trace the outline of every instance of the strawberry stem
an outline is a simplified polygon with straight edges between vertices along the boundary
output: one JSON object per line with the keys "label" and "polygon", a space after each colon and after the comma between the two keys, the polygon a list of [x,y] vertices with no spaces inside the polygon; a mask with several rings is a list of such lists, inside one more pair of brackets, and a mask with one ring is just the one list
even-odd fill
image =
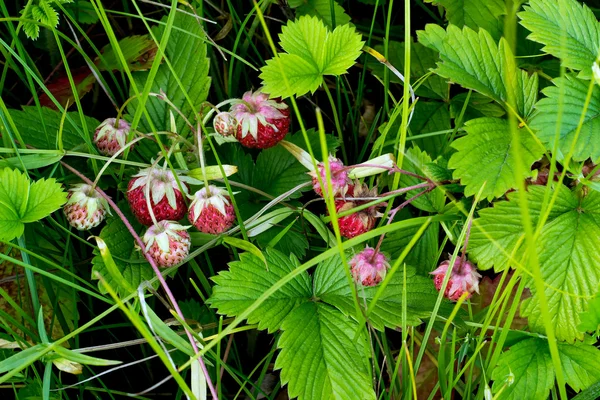
{"label": "strawberry stem", "polygon": [[[147,253],[142,252],[151,266],[178,316],[183,320],[185,318],[173,294],[154,260]],[[131,234],[138,245],[141,249],[145,248],[144,243],[115,202],[103,191],[99,188],[94,189],[105,199],[121,219],[128,230]],[[218,400],[218,396],[202,357],[198,357],[198,361],[205,376],[208,387],[214,399]],[[92,184],[92,181],[64,161],[59,162],[67,169],[79,177],[88,184]],[[188,329],[184,327],[185,331],[195,353],[199,351],[196,342]]]}

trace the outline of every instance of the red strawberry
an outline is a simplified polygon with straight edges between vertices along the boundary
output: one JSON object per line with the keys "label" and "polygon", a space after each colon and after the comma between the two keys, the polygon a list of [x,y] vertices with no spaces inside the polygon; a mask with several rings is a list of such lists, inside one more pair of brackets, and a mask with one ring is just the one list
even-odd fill
{"label": "red strawberry", "polygon": [[125,146],[130,129],[130,123],[120,118],[116,127],[116,118],[107,118],[96,128],[93,140],[99,152],[104,155],[108,156],[112,156]]}
{"label": "red strawberry", "polygon": [[[381,217],[381,214],[376,210],[383,205],[379,204],[346,216],[339,217],[338,221],[341,235],[347,238],[352,238],[369,231],[375,226],[377,218]],[[349,186],[347,196],[358,198],[372,198],[377,197],[377,188],[370,190],[366,185],[357,183]],[[354,208],[372,200],[338,200],[335,202],[336,210],[338,214]]]}
{"label": "red strawberry", "polygon": [[[450,272],[451,274],[445,290],[444,296],[450,300],[457,301],[463,293],[468,292],[467,298],[469,298],[473,292],[479,293],[479,281],[481,276],[477,271],[477,267],[472,263],[459,257],[455,261],[454,265]],[[446,260],[439,265],[437,269],[429,273],[434,275],[434,283],[437,290],[440,291],[447,271],[450,264],[450,260]]]}
{"label": "red strawberry", "polygon": [[189,221],[200,231],[204,233],[215,234],[219,234],[225,231],[231,227],[235,220],[235,214],[230,197],[226,194],[227,192],[213,185],[209,185],[208,188],[202,188],[194,194],[192,203],[190,205],[188,217]]}
{"label": "red strawberry", "polygon": [[230,111],[231,116],[238,122],[237,128],[236,137],[239,142],[246,147],[263,149],[271,147],[275,145],[285,137],[289,130],[290,120],[290,111],[287,105],[279,99],[270,100],[268,94],[263,93],[259,90],[254,93],[250,91],[246,92],[241,99],[235,102]]}
{"label": "red strawberry", "polygon": [[[331,183],[333,193],[333,197],[341,196],[345,196],[349,186],[350,181],[347,170],[342,161],[332,156],[329,156],[329,164]],[[321,162],[317,164],[318,169],[318,173],[315,171],[309,173],[312,178],[314,191],[320,196],[323,197],[323,192],[327,193],[328,186],[324,162]],[[324,190],[323,191],[319,182],[318,175],[319,175],[324,186]]]}
{"label": "red strawberry", "polygon": [[183,195],[180,190],[174,175],[170,170],[155,167],[151,167],[142,170],[129,181],[127,196],[132,212],[141,224],[148,226],[153,224],[148,205],[146,194],[150,195],[150,201],[153,213],[156,221],[169,220],[177,221],[183,218],[187,211],[187,207],[184,198],[184,194],[187,195],[188,187],[184,182],[188,180],[187,177],[180,176],[179,179],[182,183]]}
{"label": "red strawberry", "polygon": [[175,221],[162,220],[148,228],[142,239],[145,245],[145,251],[156,263],[159,267],[170,267],[181,263],[189,254],[191,242],[189,233],[186,230],[190,227],[180,225]]}
{"label": "red strawberry", "polygon": [[376,253],[374,249],[367,246],[364,250],[353,257],[349,263],[351,270],[351,274],[355,281],[365,286],[375,286],[382,281],[390,267],[387,257],[379,252]]}
{"label": "red strawberry", "polygon": [[78,184],[73,186],[69,189],[68,200],[63,209],[69,224],[79,230],[88,230],[100,224],[105,218],[107,213],[110,214],[108,203],[104,198],[100,196],[98,192],[92,189],[91,185],[85,184]]}

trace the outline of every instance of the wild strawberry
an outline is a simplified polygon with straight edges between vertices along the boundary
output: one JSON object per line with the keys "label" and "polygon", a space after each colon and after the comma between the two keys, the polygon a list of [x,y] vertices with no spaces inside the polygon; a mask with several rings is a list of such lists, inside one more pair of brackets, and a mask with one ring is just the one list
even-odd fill
{"label": "wild strawberry", "polygon": [[231,227],[235,220],[235,213],[230,198],[225,191],[213,185],[209,185],[208,188],[202,188],[194,194],[192,203],[190,205],[188,216],[189,221],[200,231],[204,233],[215,234],[219,234],[225,231]]}
{"label": "wild strawberry", "polygon": [[168,220],[172,220],[176,221],[182,219],[188,210],[183,196],[188,194],[188,186],[184,183],[189,178],[182,176],[178,177],[182,184],[183,194],[181,193],[173,172],[167,169],[149,167],[141,170],[129,181],[127,196],[131,210],[140,223],[144,225],[149,226],[153,224],[145,194],[149,192],[152,211],[157,221]]}
{"label": "wild strawberry", "polygon": [[[329,156],[329,164],[331,183],[333,193],[333,197],[344,196],[347,192],[350,181],[347,170],[342,161],[332,156]],[[318,172],[314,171],[309,173],[312,177],[313,187],[315,191],[319,196],[323,197],[323,193],[327,194],[328,186],[324,162],[321,162],[317,164]],[[319,174],[324,186],[323,191],[319,182],[318,176]]]}
{"label": "wild strawberry", "polygon": [[[473,292],[479,293],[479,281],[481,276],[477,271],[476,265],[458,256],[453,266],[449,280],[445,291],[444,296],[450,300],[455,301],[459,299],[463,293],[468,292],[467,298],[469,298]],[[441,263],[438,268],[430,273],[435,276],[434,283],[437,290],[440,291],[451,260],[446,260]]]}
{"label": "wild strawberry", "polygon": [[106,156],[112,156],[125,146],[130,129],[130,123],[120,118],[116,127],[116,118],[107,118],[96,128],[93,140],[99,152]]}
{"label": "wild strawberry", "polygon": [[354,256],[349,263],[352,276],[355,281],[365,286],[375,286],[381,282],[385,277],[387,271],[390,267],[387,257],[374,249],[367,246],[364,250]]}
{"label": "wild strawberry", "polygon": [[[349,215],[338,218],[341,235],[347,238],[352,238],[369,231],[375,226],[377,218],[382,217],[377,209],[383,205],[379,204],[367,208]],[[347,195],[356,198],[372,198],[377,196],[377,188],[369,190],[366,184],[357,183],[349,186]],[[336,210],[338,214],[354,208],[372,200],[338,200],[335,202]]]}
{"label": "wild strawberry", "polygon": [[214,117],[213,122],[213,126],[216,132],[224,136],[231,136],[235,134],[237,129],[237,122],[235,118],[228,112],[220,112]]}
{"label": "wild strawberry", "polygon": [[159,267],[170,267],[179,264],[188,256],[191,243],[190,236],[187,230],[190,226],[183,226],[174,221],[163,220],[148,228],[142,239],[145,245],[145,251],[156,263]]}
{"label": "wild strawberry", "polygon": [[92,190],[91,185],[85,184],[76,184],[69,189],[68,200],[63,209],[69,224],[79,230],[88,230],[99,225],[105,218],[107,213],[110,214],[110,210],[107,202],[96,190]]}
{"label": "wild strawberry", "polygon": [[237,127],[236,137],[239,142],[246,147],[263,149],[271,147],[275,145],[285,137],[289,130],[290,118],[290,111],[287,105],[279,99],[270,100],[268,94],[263,93],[259,90],[254,93],[250,91],[246,92],[241,99],[234,103],[230,110],[231,116],[238,122]]}

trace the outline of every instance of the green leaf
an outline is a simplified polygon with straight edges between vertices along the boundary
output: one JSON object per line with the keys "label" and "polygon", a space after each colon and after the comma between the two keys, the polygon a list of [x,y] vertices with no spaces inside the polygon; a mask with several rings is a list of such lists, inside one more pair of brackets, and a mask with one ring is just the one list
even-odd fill
{"label": "green leaf", "polygon": [[34,8],[32,6],[32,13],[36,19],[42,23],[50,26],[54,28],[58,25],[59,21],[59,17],[56,11],[49,3],[44,0],[39,0],[39,5],[36,9],[37,13],[33,12]]}
{"label": "green leaf", "polygon": [[[193,16],[177,12],[166,49],[166,55],[173,68],[173,72],[166,63],[161,64],[151,87],[151,92],[158,93],[162,90],[173,104],[193,123],[196,119],[196,114],[207,97],[210,86],[209,67],[209,61],[207,57],[206,40],[202,26]],[[170,114],[171,108],[165,101],[152,97],[147,99],[146,107],[156,130],[170,131]],[[133,73],[138,90],[142,91],[148,76],[148,72],[138,72]],[[190,132],[184,121],[176,112],[175,116],[178,133]],[[157,40],[161,41],[164,31],[164,24],[152,28]],[[135,100],[128,104],[127,111],[133,115],[138,107],[139,102]],[[145,116],[141,119],[141,128],[150,131],[150,126]],[[137,95],[133,91],[133,84],[130,90],[130,96]],[[186,93],[192,103],[187,102]]]}
{"label": "green leaf", "polygon": [[[471,92],[467,106],[464,113],[462,122],[481,117],[501,117],[505,115],[505,110],[491,99],[476,92]],[[460,93],[452,98],[450,104],[450,114],[453,119],[458,119],[466,101],[468,93]]]}
{"label": "green leaf", "polygon": [[[334,306],[339,309],[345,314],[351,316],[355,315],[355,308],[351,289],[348,285],[347,277],[340,257],[337,255],[321,263],[317,268],[314,279],[314,295],[321,300]],[[414,267],[407,267],[407,306],[407,325],[414,326],[421,324],[422,319],[430,316],[438,295],[432,282],[431,278],[417,275]],[[400,268],[394,275],[376,304],[375,309],[370,310],[369,321],[375,329],[382,330],[386,327],[394,329],[402,325],[402,312],[403,272]],[[361,287],[358,291],[360,305],[369,304],[379,287]]]}
{"label": "green leaf", "polygon": [[337,1],[323,0],[288,0],[288,6],[295,9],[297,17],[304,15],[319,17],[327,26],[331,28],[333,24],[333,19],[331,11],[331,5],[333,4],[334,13],[336,26],[350,23],[351,19]]}
{"label": "green leaf", "polygon": [[94,238],[96,241],[98,249],[102,258],[102,261],[111,278],[116,284],[122,293],[126,293],[128,294],[133,293],[136,289],[136,287],[131,286],[129,282],[124,278],[116,264],[111,254],[110,250],[107,246],[105,242],[102,238],[95,236]]}
{"label": "green leaf", "polygon": [[[550,151],[553,147],[558,124],[560,128],[558,140],[559,159],[563,159],[570,152],[581,117],[586,100],[590,82],[581,80],[566,74],[564,78],[557,78],[553,80],[554,86],[547,87],[542,91],[547,97],[540,100],[536,105],[537,112],[531,120],[530,127],[537,131],[537,135]],[[600,95],[600,88],[594,85],[589,105],[578,137],[574,147],[573,159],[577,161],[583,161],[589,158],[596,160],[600,159]],[[558,110],[562,110],[559,116]]]}
{"label": "green leaf", "polygon": [[[443,190],[437,188],[429,193],[421,196],[413,201],[411,205],[421,210],[434,213],[440,213],[444,210],[445,196]],[[432,161],[430,156],[426,152],[422,152],[418,147],[414,147],[407,150],[405,154],[402,169],[421,175],[425,175],[424,165]],[[413,186],[424,182],[421,179],[403,174],[400,179],[400,186],[404,187]],[[405,194],[407,200],[426,189],[416,189],[410,191]]]}
{"label": "green leaf", "polygon": [[[60,127],[60,123],[62,116],[60,112],[45,107],[39,108],[33,106],[24,106],[22,110],[9,110],[11,116],[22,138],[25,143],[39,149],[58,149],[58,134]],[[82,126],[80,116],[78,112],[68,112],[63,124],[62,137],[63,145],[66,150],[71,150],[82,145],[82,134],[91,142],[93,131],[100,123],[96,118],[85,117],[86,125],[90,132],[84,132]],[[5,127],[0,124],[0,135],[6,132]]]}
{"label": "green leaf", "polygon": [[[453,154],[449,161],[449,168],[454,169],[453,178],[461,180],[461,184],[465,185],[465,194],[469,196],[476,195],[485,184],[481,196],[489,200],[502,195],[508,190],[517,186],[514,174],[517,161],[514,154],[515,141],[506,120],[495,118],[480,118],[468,121],[465,125],[467,135],[454,141],[451,146],[459,151]],[[522,163],[525,170],[518,179],[524,179],[531,176],[530,166],[542,157],[544,150],[525,128],[518,131],[518,138],[520,149],[518,156]]]}
{"label": "green leaf", "polygon": [[[262,69],[260,77],[263,81],[264,90],[272,96],[286,98],[293,95],[300,96],[308,92],[314,92],[322,83],[323,75],[340,75],[346,72],[354,63],[358,57],[363,46],[361,35],[356,32],[355,28],[348,25],[338,26],[331,32],[318,17],[303,16],[283,27],[280,36],[280,45],[286,52],[268,61]],[[286,78],[289,85],[289,90],[286,84]]]}
{"label": "green leaf", "polygon": [[[556,188],[558,192],[557,198],[539,237],[536,241],[541,277],[545,283],[545,294],[551,319],[558,339],[571,342],[576,339],[582,339],[584,334],[577,330],[580,320],[579,314],[586,309],[586,299],[593,296],[600,281],[600,253],[588,250],[600,247],[600,193],[592,191],[582,198],[580,193],[572,192],[562,184]],[[519,247],[515,252],[515,259],[521,260],[525,249],[524,230],[521,223],[518,197],[517,193],[509,193],[509,200],[496,203],[494,207],[481,210],[479,219],[475,220],[469,245],[469,253],[483,270],[495,265],[496,270],[503,270],[508,264],[508,255],[513,253],[515,246],[520,243]],[[523,301],[522,314],[527,317],[532,330],[544,332],[542,314],[539,308],[539,298],[530,276],[524,275],[526,282],[532,293],[532,297]],[[530,217],[534,227],[538,222],[544,197],[545,186],[529,186],[527,193],[527,198]]]}
{"label": "green leaf", "polygon": [[[405,261],[409,265],[414,266],[419,274],[426,275],[433,270],[437,263],[439,250],[438,251],[439,223],[435,222],[430,224],[408,254]],[[394,231],[387,234],[381,246],[381,250],[389,254],[392,259],[399,257],[401,253],[410,242],[421,226],[411,227]]]}
{"label": "green leaf", "polygon": [[580,319],[581,323],[579,324],[578,329],[583,332],[596,332],[600,327],[600,296],[597,296],[590,300],[587,307],[587,311],[580,313]]}
{"label": "green leaf", "polygon": [[[288,218],[273,226],[278,229],[270,229],[256,236],[257,243],[263,248],[266,248],[273,239],[281,233],[282,227],[285,227],[292,223],[291,227],[281,238],[274,247],[276,249],[286,254],[293,254],[297,257],[302,260],[306,254],[306,251],[309,247],[309,242],[303,230],[303,226],[299,221],[295,221],[290,218]],[[305,210],[303,216],[307,215]]]}
{"label": "green leaf", "polygon": [[474,30],[481,28],[489,32],[495,39],[499,39],[503,33],[503,22],[499,17],[506,14],[506,7],[503,0],[487,0],[483,2],[479,0],[426,0],[426,2],[432,2],[433,5],[443,6],[446,10],[446,17],[449,23],[460,27],[467,26]]}
{"label": "green leaf", "polygon": [[[117,42],[130,71],[141,71],[150,69],[154,60],[158,47],[152,38],[148,35],[136,35],[127,37]],[[121,63],[116,51],[108,44],[101,50],[103,58],[97,58],[96,63],[101,71],[125,71],[125,67]]]}
{"label": "green leaf", "polygon": [[67,4],[64,7],[67,13],[68,13],[80,24],[92,24],[98,22],[98,17],[92,4],[88,1],[83,0],[79,0],[75,3]]}
{"label": "green leaf", "polygon": [[[548,345],[547,341],[536,339],[530,339],[519,342],[501,355],[497,366],[492,372],[493,391],[497,393],[504,386],[504,390],[498,399],[512,399],[516,400],[521,399],[544,399],[548,398],[549,392],[554,382],[554,370],[548,349]],[[510,374],[515,381],[510,385],[506,384]]]}
{"label": "green leaf", "polygon": [[[430,72],[431,69],[435,68],[435,64],[438,59],[438,55],[436,51],[427,47],[420,43],[411,43],[411,66],[410,70],[411,82],[415,82]],[[435,75],[430,75],[416,90],[415,95],[428,98],[447,100],[449,96],[449,85],[442,77]],[[402,72],[404,69],[404,43],[394,41],[390,41],[388,47],[388,60],[397,70]],[[384,71],[387,67],[372,59],[369,59],[368,67],[372,70],[374,74],[383,79],[384,75]],[[391,82],[402,83],[396,75],[390,72],[389,75]],[[374,47],[379,53],[384,54],[384,45],[378,45]],[[415,118],[419,113],[415,112]],[[417,106],[422,103],[418,101]]]}
{"label": "green leaf", "polygon": [[[555,370],[552,363],[547,340],[533,338],[519,342],[501,355],[497,366],[491,374],[494,381],[493,389],[495,393],[505,384],[507,375],[512,374],[514,378],[514,383],[504,389],[498,399],[547,399],[555,378]],[[578,343],[574,345],[559,342],[558,347],[561,366],[566,382],[577,392],[590,386],[600,379],[600,350],[588,344]]]}
{"label": "green leaf", "polygon": [[342,399],[377,399],[372,387],[368,366],[365,361],[367,350],[366,341],[363,335],[356,338],[357,324],[332,307],[322,303],[308,302],[298,307],[283,321],[282,328],[283,332],[278,343],[281,350],[275,364],[275,369],[281,369],[281,380],[283,385],[287,384],[290,398],[297,397],[301,400]]}
{"label": "green leaf", "polygon": [[266,268],[268,268],[267,261],[263,254],[255,245],[248,241],[233,237],[227,236],[223,238],[224,243],[229,244],[229,245],[248,252],[263,261]]}
{"label": "green leaf", "polygon": [[[106,244],[110,252],[118,270],[122,276],[128,283],[129,287],[137,288],[142,282],[152,279],[155,275],[152,269],[140,251],[135,248],[134,240],[127,228],[120,218],[108,218],[107,223],[101,231],[99,236]],[[97,272],[101,275],[109,286],[116,290],[119,295],[124,297],[131,294],[123,285],[116,281],[113,275],[109,272],[109,268],[105,265],[101,254],[95,250],[95,256],[92,260],[92,279],[96,279],[94,274]],[[135,219],[129,211],[124,211],[124,214],[131,223],[136,231],[140,231],[142,227]],[[101,293],[105,294],[106,292],[103,285],[99,281],[98,286]],[[121,202],[119,207],[123,210],[128,210],[125,202]]]}
{"label": "green leaf", "polygon": [[[538,80],[537,74],[530,75],[525,71],[516,68],[514,57],[507,42],[503,37],[498,45],[488,32],[484,30],[477,32],[466,26],[462,29],[450,24],[445,32],[437,25],[427,25],[425,31],[418,31],[419,41],[426,46],[436,49],[440,52],[441,61],[434,72],[466,88],[475,90],[493,99],[505,107],[508,100],[507,90],[512,90],[516,105],[516,110],[519,115],[526,118],[532,113],[537,94]],[[508,73],[514,70],[515,76]]]}
{"label": "green leaf", "polygon": [[6,168],[0,170],[0,240],[9,241],[21,235],[24,230],[24,223],[34,222],[43,219],[61,207],[66,201],[67,196],[55,179],[41,179],[33,183],[30,182],[26,175],[17,170]]}
{"label": "green leaf", "polygon": [[580,70],[579,77],[584,78],[592,78],[591,67],[596,59],[600,42],[600,27],[594,13],[586,6],[575,0],[531,0],[528,5],[524,6],[524,11],[518,14],[521,19],[521,24],[531,32],[528,39],[545,45],[542,51],[553,55],[559,59],[564,67],[576,70]]}
{"label": "green leaf", "polygon": [[[212,295],[208,301],[211,307],[217,308],[219,313],[229,316],[236,316],[244,311],[269,288],[273,286],[276,282],[300,265],[294,256],[288,257],[275,249],[266,249],[265,254],[268,265],[268,271],[262,260],[249,253],[240,254],[240,261],[230,262],[230,270],[222,271],[212,279],[216,284]],[[310,300],[311,294],[310,279],[306,271],[286,284],[265,301],[253,312],[248,316],[248,324],[258,323],[258,329],[267,329],[270,333],[280,328],[283,321],[289,313],[299,305]]]}

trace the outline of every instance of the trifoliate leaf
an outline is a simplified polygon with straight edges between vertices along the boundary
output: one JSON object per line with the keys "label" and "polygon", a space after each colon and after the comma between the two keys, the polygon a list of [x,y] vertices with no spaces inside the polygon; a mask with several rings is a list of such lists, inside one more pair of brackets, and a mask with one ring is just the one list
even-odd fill
{"label": "trifoliate leaf", "polygon": [[43,219],[61,207],[66,201],[67,196],[62,187],[55,179],[41,179],[35,182],[31,183],[26,175],[17,170],[6,168],[0,170],[0,240],[9,241],[21,235],[24,230],[24,223],[34,222]]}
{"label": "trifoliate leaf", "polygon": [[[107,223],[101,231],[99,237],[102,238],[109,250],[119,272],[130,287],[136,288],[144,281],[150,280],[155,276],[154,272],[140,251],[136,249],[134,240],[129,231],[120,218],[107,218]],[[99,252],[95,250],[95,256],[92,260],[92,279],[96,279],[95,273],[98,272],[102,276],[106,283],[122,296],[131,294],[123,286],[120,282],[115,281],[114,275],[110,273]],[[136,231],[139,233],[142,227],[128,210],[126,202],[121,202],[119,206]],[[101,293],[105,294],[106,290],[101,282],[98,282],[98,287]]]}
{"label": "trifoliate leaf", "polygon": [[[579,314],[587,308],[586,299],[593,296],[600,281],[600,253],[590,250],[600,247],[600,193],[591,190],[584,198],[580,192],[571,192],[565,185],[556,186],[557,198],[536,241],[541,277],[545,284],[545,296],[556,335],[559,340],[570,341],[583,338],[583,334],[576,329],[580,321]],[[480,217],[474,221],[469,247],[469,254],[477,261],[480,268],[485,269],[495,266],[497,270],[502,270],[508,265],[515,266],[514,262],[508,263],[508,256],[514,252],[515,260],[521,260],[526,247],[520,213],[519,196],[515,193],[509,193],[509,200],[496,203],[493,208],[488,208],[480,211]],[[526,285],[532,292],[532,297],[523,301],[522,314],[528,318],[532,329],[543,332],[544,322],[539,306],[539,299],[531,276],[525,273]],[[545,186],[530,186],[527,190],[527,201],[531,222],[535,227],[538,222],[544,200]],[[514,251],[515,246],[519,243],[519,248]]]}
{"label": "trifoliate leaf", "polygon": [[499,398],[503,400],[534,399],[546,399],[554,382],[554,371],[547,341],[536,339],[530,339],[519,342],[501,355],[497,366],[492,372],[493,390],[496,394],[502,388],[504,389]]}
{"label": "trifoliate leaf", "polygon": [[[57,149],[59,144],[57,142],[59,137],[60,123],[62,116],[60,112],[45,107],[39,108],[32,106],[26,106],[21,110],[10,110],[10,115],[14,122],[23,140],[23,142],[39,149]],[[88,131],[84,131],[79,113],[70,111],[64,121],[61,138],[65,149],[70,150],[82,144],[82,138],[85,134],[87,140],[91,143],[91,139],[94,129],[101,123],[94,118],[85,117],[85,121],[87,126]],[[0,134],[6,132],[4,125],[0,125]]]}
{"label": "trifoliate leaf", "polygon": [[[497,392],[506,385],[499,399],[517,400],[522,399],[548,399],[550,389],[554,383],[555,373],[547,341],[543,339],[532,338],[519,342],[501,355],[497,367],[493,370],[492,377],[494,381],[493,390]],[[600,351],[593,346],[581,343],[572,344],[558,343],[558,349],[561,366],[566,383],[577,392],[590,386],[600,379]],[[508,386],[508,380],[512,380],[512,384]]]}
{"label": "trifoliate leaf", "polygon": [[[168,98],[186,117],[193,125],[202,104],[207,98],[210,85],[209,68],[209,61],[207,54],[205,34],[201,25],[194,16],[177,12],[166,49],[166,57],[170,60],[172,71],[166,63],[161,64],[152,83],[151,92],[158,93],[162,90]],[[171,131],[170,116],[172,109],[165,101],[152,97],[147,99],[146,106],[155,128],[160,131]],[[142,90],[148,77],[148,72],[135,72],[133,76],[138,90]],[[182,117],[175,113],[177,132],[181,134],[189,130]],[[152,31],[159,42],[164,34],[164,25],[158,25]],[[133,115],[139,106],[138,101],[134,100],[127,107],[128,112]],[[150,126],[146,118],[142,117],[141,127],[149,132]],[[133,91],[133,85],[130,85],[130,96],[138,96]]]}
{"label": "trifoliate leaf", "polygon": [[[436,51],[425,46],[420,43],[411,43],[411,56],[410,81],[414,83],[425,75],[429,73],[430,69],[435,68],[435,64],[438,59],[438,55]],[[442,77],[435,75],[430,75],[416,90],[416,95],[429,98],[447,100],[449,95],[449,85]],[[404,43],[394,41],[390,41],[388,46],[388,61],[399,71],[403,73],[404,69]],[[372,69],[373,73],[381,78],[384,78],[384,71],[387,67],[371,58],[368,63],[368,67]],[[399,78],[394,74],[390,72],[388,73],[391,82],[401,83]],[[384,45],[378,45],[374,47],[379,53],[384,54]],[[415,118],[419,113],[415,111]]]}
{"label": "trifoliate leaf", "polygon": [[479,28],[487,30],[496,40],[502,36],[504,24],[500,17],[506,14],[506,7],[503,0],[488,0],[484,1],[476,0],[426,0],[426,2],[432,2],[433,5],[439,5],[444,7],[446,11],[446,18],[450,24],[460,27],[466,26],[477,31]]}
{"label": "trifoliate leaf", "polygon": [[[338,308],[345,314],[355,316],[355,308],[352,295],[340,256],[335,256],[319,264],[315,273],[314,282],[314,295],[321,300]],[[407,306],[407,324],[411,326],[419,325],[423,319],[429,316],[435,304],[438,294],[430,278],[418,275],[414,267],[407,267]],[[402,325],[402,310],[403,272],[401,268],[395,274],[376,304],[375,308],[370,311],[369,322],[377,329],[382,331],[384,327],[395,328]],[[359,287],[358,292],[360,299],[359,304],[369,304],[379,287]]]}
{"label": "trifoliate leaf", "polygon": [[[363,44],[361,37],[351,25],[343,25],[337,26],[332,33],[318,17],[303,16],[283,27],[280,36],[280,44],[287,53],[281,53],[276,57],[267,61],[260,76],[263,81],[264,91],[275,97],[287,98],[293,95],[299,96],[309,92],[314,92],[322,83],[324,75],[339,75],[345,73],[354,63],[360,54]],[[289,90],[286,84],[286,78],[289,85]]]}
{"label": "trifoliate leaf", "polygon": [[[530,121],[530,127],[537,131],[537,135],[550,151],[553,147],[557,129],[560,124],[558,141],[559,159],[564,158],[570,151],[573,146],[573,141],[577,132],[589,88],[590,82],[578,79],[571,75],[566,74],[564,78],[557,78],[553,80],[554,86],[547,87],[542,91],[547,97],[540,100],[536,105],[537,112]],[[577,161],[583,161],[589,158],[596,160],[600,159],[600,94],[600,88],[594,84],[592,95],[581,128],[574,146],[573,159]]]}
{"label": "trifoliate leaf", "polygon": [[[422,152],[418,147],[414,147],[407,150],[403,158],[402,169],[420,175],[427,175],[424,168],[426,164],[432,162],[431,158],[426,152]],[[411,204],[413,206],[424,211],[435,213],[439,213],[443,211],[445,200],[445,194],[441,189],[437,188],[432,191],[415,199]],[[402,174],[400,180],[400,187],[407,187],[417,185],[424,182],[422,180],[408,175]],[[426,190],[422,188],[409,191],[405,195],[407,200]]]}
{"label": "trifoliate leaf", "polygon": [[[490,200],[503,194],[508,190],[517,186],[514,174],[517,161],[513,150],[517,144],[510,131],[508,121],[496,118],[481,118],[468,121],[465,125],[467,135],[454,141],[451,146],[459,151],[453,154],[449,161],[449,168],[454,169],[453,178],[460,179],[465,188],[465,195],[470,196],[476,195],[485,184],[481,196]],[[527,129],[520,129],[518,133],[519,157],[524,167],[523,174],[517,179],[525,179],[531,176],[530,166],[542,157],[544,150]]]}
{"label": "trifoliate leaf", "polygon": [[[498,45],[486,30],[477,32],[466,26],[462,30],[453,25],[449,25],[446,31],[435,25],[427,25],[425,31],[418,31],[419,40],[423,45],[436,49],[440,52],[441,61],[434,72],[441,76],[466,88],[475,90],[495,100],[506,108],[508,97],[507,90],[512,90],[516,105],[516,112],[523,117],[527,118],[531,114],[537,96],[538,78],[536,74],[529,75],[526,71],[516,68],[514,57],[507,42],[503,37]],[[510,76],[509,71],[515,71],[515,76]]]}
{"label": "trifoliate leaf", "polygon": [[[337,1],[323,0],[288,0],[288,6],[295,9],[297,17],[304,15],[315,16],[321,19],[328,27],[332,28],[334,16],[335,18],[335,26],[348,24],[351,19]],[[331,11],[332,3],[334,12],[333,16]]]}
{"label": "trifoliate leaf", "polygon": [[564,67],[576,70],[580,70],[579,77],[588,78],[592,77],[591,68],[596,59],[600,42],[600,26],[593,12],[586,5],[574,0],[531,0],[524,7],[524,11],[518,14],[521,19],[521,24],[531,32],[527,39],[544,44],[542,51],[553,55],[559,59]]}
{"label": "trifoliate leaf", "polygon": [[283,385],[287,384],[290,398],[297,397],[301,400],[342,399],[377,399],[372,385],[365,353],[368,352],[364,335],[356,335],[358,328],[356,323],[331,306],[322,303],[308,302],[299,306],[283,321],[282,328],[283,332],[277,345],[282,349],[275,363],[275,369],[281,369],[281,380]]}
{"label": "trifoliate leaf", "polygon": [[[240,261],[234,261],[229,264],[230,269],[219,273],[219,275],[212,278],[216,285],[208,302],[212,307],[217,308],[219,313],[229,316],[237,316],[247,309],[258,298],[267,290],[283,277],[300,265],[295,257],[289,257],[274,249],[266,249],[265,254],[268,265],[268,270],[263,261],[249,253],[240,254]],[[258,328],[272,332],[280,328],[285,318],[299,305],[310,300],[311,294],[310,278],[305,271],[282,287],[259,306],[247,319],[250,324],[258,323]]]}

